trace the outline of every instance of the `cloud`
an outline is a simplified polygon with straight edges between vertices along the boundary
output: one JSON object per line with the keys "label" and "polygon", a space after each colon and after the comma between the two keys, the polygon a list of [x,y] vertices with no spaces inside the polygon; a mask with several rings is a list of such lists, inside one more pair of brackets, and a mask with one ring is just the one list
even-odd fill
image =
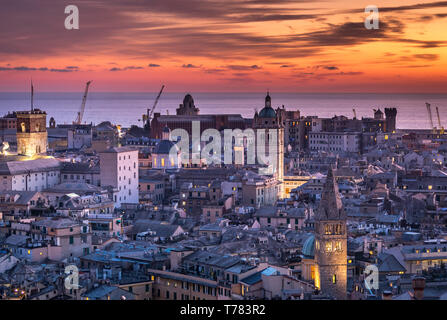
{"label": "cloud", "polygon": [[227,70],[220,68],[208,68],[210,69],[205,69],[204,71],[205,73],[214,74],[219,74],[224,72]]}
{"label": "cloud", "polygon": [[427,60],[431,61],[433,60],[437,60],[439,59],[439,55],[437,54],[414,54],[413,57],[419,59],[423,60]]}
{"label": "cloud", "polygon": [[[436,1],[438,2],[422,3],[412,5],[408,5],[389,7],[379,7],[379,11],[380,13],[387,12],[397,12],[415,10],[438,8],[447,7],[447,1]],[[350,9],[352,10],[341,11],[344,13],[356,13],[363,12],[364,9],[353,9],[355,10]]]}
{"label": "cloud", "polygon": [[182,68],[200,68],[200,66],[198,66],[191,64],[184,64],[183,63]]}
{"label": "cloud", "polygon": [[114,72],[116,71],[120,71],[133,70],[139,70],[144,69],[143,67],[139,66],[128,66],[123,68],[115,67],[112,68],[108,70]]}
{"label": "cloud", "polygon": [[250,66],[242,65],[229,65],[225,67],[231,70],[256,70],[261,69],[261,67],[257,65],[248,65]]}
{"label": "cloud", "polygon": [[79,70],[79,68],[77,67],[56,68],[40,67],[35,67],[20,66],[16,67],[0,67],[0,71],[40,71],[47,72],[45,71],[54,72],[75,72]]}
{"label": "cloud", "polygon": [[160,65],[158,64],[151,63],[147,66],[152,68],[155,67],[160,67]]}
{"label": "cloud", "polygon": [[318,69],[333,70],[339,70],[339,68],[335,66],[319,65],[318,65],[313,68]]}

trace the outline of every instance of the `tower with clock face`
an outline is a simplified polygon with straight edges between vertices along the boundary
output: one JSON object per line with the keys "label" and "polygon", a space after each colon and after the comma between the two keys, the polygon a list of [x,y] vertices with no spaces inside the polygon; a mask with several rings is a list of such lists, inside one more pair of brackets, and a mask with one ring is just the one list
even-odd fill
{"label": "tower with clock face", "polygon": [[346,214],[341,201],[338,187],[332,170],[330,167],[327,177],[322,196],[315,218],[315,259],[316,267],[315,285],[324,293],[341,300],[346,299],[347,293],[347,239]]}

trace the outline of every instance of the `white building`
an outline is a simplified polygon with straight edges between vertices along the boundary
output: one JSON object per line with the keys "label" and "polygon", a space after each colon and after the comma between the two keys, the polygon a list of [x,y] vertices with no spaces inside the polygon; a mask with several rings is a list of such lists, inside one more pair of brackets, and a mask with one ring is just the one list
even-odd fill
{"label": "white building", "polygon": [[84,147],[91,147],[92,143],[92,126],[90,125],[76,125],[74,126],[68,130],[67,139],[68,145],[67,143],[67,148],[70,149],[80,149]]}
{"label": "white building", "polygon": [[60,178],[61,164],[59,160],[51,158],[47,158],[45,159],[40,159],[25,161],[11,161],[0,163],[0,191],[6,191],[10,190],[19,191],[41,191],[47,188],[52,187],[60,183]]}
{"label": "white building", "polygon": [[128,147],[114,147],[100,153],[100,178],[102,187],[111,186],[118,189],[118,193],[114,197],[115,207],[120,208],[122,203],[139,203],[138,183],[139,179],[138,164],[138,150]]}
{"label": "white building", "polygon": [[348,152],[357,153],[361,151],[361,134],[356,132],[309,132],[309,147],[311,151],[323,151],[331,153]]}

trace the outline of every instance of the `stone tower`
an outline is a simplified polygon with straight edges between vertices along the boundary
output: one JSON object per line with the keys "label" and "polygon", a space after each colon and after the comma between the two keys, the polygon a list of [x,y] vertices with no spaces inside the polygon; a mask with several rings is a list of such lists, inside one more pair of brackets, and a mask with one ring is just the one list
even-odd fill
{"label": "stone tower", "polygon": [[46,112],[34,108],[30,111],[24,111],[16,112],[17,118],[17,150],[18,154],[29,156],[33,156],[37,154],[43,154],[47,152],[47,140],[46,117]]}
{"label": "stone tower", "polygon": [[385,127],[385,132],[387,132],[392,133],[396,131],[396,123],[397,109],[395,108],[385,108],[385,114],[386,118]]}
{"label": "stone tower", "polygon": [[283,120],[280,114],[276,112],[271,106],[271,98],[268,92],[265,101],[265,106],[259,113],[255,112],[253,123],[253,127],[257,137],[258,135],[258,130],[265,129],[266,138],[265,141],[265,151],[268,156],[270,151],[269,150],[270,138],[269,131],[276,131],[277,140],[275,150],[271,151],[275,153],[276,165],[273,169],[273,175],[276,175],[277,180],[280,182],[280,186],[278,194],[279,198],[283,198],[284,196],[283,188],[284,172],[284,129]]}
{"label": "stone tower", "polygon": [[338,188],[332,169],[330,168],[327,175],[327,179],[324,187],[321,200],[315,218],[315,257],[317,268],[317,273],[315,279],[315,284],[322,292],[340,300],[346,299],[347,295],[347,237],[346,214],[342,205]]}

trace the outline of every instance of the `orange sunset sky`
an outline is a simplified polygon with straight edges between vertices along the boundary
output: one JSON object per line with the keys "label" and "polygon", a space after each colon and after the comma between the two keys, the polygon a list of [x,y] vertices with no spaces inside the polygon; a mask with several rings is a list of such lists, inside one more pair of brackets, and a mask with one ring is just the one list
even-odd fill
{"label": "orange sunset sky", "polygon": [[[447,1],[380,0],[319,1],[311,0],[223,0],[219,1],[197,0],[70,0],[2,0],[0,14],[0,91],[28,91],[31,77],[37,91],[83,91],[86,80],[93,80],[95,91],[145,92],[158,91],[162,83],[172,92],[262,91],[303,92],[432,92],[447,93]],[[80,30],[66,30],[64,7],[71,4],[78,5],[80,16]],[[364,26],[366,5],[376,5],[380,11],[380,29],[368,31]]]}

